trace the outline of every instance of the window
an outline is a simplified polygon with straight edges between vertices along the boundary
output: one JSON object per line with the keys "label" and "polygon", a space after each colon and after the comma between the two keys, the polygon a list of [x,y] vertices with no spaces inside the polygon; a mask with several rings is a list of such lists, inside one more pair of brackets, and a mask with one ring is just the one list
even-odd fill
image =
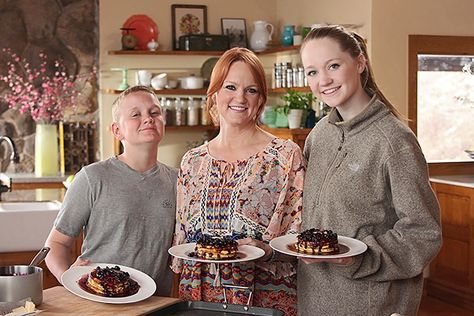
{"label": "window", "polygon": [[474,67],[473,56],[435,55],[418,54],[417,105],[417,136],[426,158],[430,162],[446,162],[469,161],[470,157],[464,150],[474,148],[474,75],[471,71]]}
{"label": "window", "polygon": [[474,74],[474,37],[433,36],[417,35],[409,35],[409,125],[416,134],[430,167],[430,174],[448,174],[474,172],[474,160],[464,151],[474,148]]}

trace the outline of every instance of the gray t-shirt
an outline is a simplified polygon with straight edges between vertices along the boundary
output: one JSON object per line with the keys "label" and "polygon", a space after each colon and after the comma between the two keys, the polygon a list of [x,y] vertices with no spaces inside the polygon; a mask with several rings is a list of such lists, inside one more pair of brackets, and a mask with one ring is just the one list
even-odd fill
{"label": "gray t-shirt", "polygon": [[113,156],[105,161],[97,162],[85,167],[77,174],[66,194],[60,211],[54,225],[59,232],[72,237],[77,237],[84,228],[84,240],[80,257],[98,263],[113,263],[132,267],[141,271],[152,277],[156,282],[158,295],[168,296],[171,288],[171,271],[168,266],[169,256],[167,250],[171,246],[175,219],[177,170],[160,163],[153,168],[143,173],[137,172]]}

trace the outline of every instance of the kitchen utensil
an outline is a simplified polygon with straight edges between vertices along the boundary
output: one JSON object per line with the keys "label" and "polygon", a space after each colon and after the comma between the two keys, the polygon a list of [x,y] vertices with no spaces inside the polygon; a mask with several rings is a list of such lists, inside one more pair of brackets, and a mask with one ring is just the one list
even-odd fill
{"label": "kitchen utensil", "polygon": [[156,51],[158,49],[159,45],[159,43],[154,40],[156,39],[153,39],[147,43],[147,46],[150,51]]}
{"label": "kitchen utensil", "polygon": [[140,85],[146,86],[150,86],[151,84],[152,73],[150,71],[146,70],[138,70],[137,73],[137,83]]}
{"label": "kitchen utensil", "polygon": [[[250,38],[250,46],[252,50],[256,52],[260,52],[266,50],[268,43],[271,39],[274,29],[273,25],[264,21],[254,21],[254,31]],[[270,28],[270,31],[267,29]]]}
{"label": "kitchen utensil", "polygon": [[200,72],[202,78],[203,77],[208,83],[210,80],[210,76],[211,78],[212,71],[219,58],[216,57],[212,57],[208,59],[202,64]]}
{"label": "kitchen utensil", "polygon": [[283,31],[281,35],[281,44],[284,46],[289,46],[293,45],[293,37],[295,33],[295,26],[293,25],[286,25],[283,27]]}
{"label": "kitchen utensil", "polygon": [[179,78],[179,79],[181,82],[181,87],[184,89],[202,89],[204,85],[204,78],[192,75],[190,76]]}
{"label": "kitchen utensil", "polygon": [[[133,268],[112,263],[94,263],[93,265],[83,266],[75,266],[71,267],[62,274],[61,278],[61,282],[65,288],[73,294],[88,300],[104,303],[117,304],[135,303],[146,299],[154,294],[156,290],[156,283],[150,276],[140,271]],[[82,289],[77,282],[82,276],[92,271],[92,270],[98,266],[102,268],[108,267],[117,266],[123,271],[129,273],[131,278],[140,284],[140,290],[135,294],[123,297],[106,297],[92,294]]]}
{"label": "kitchen utensil", "polygon": [[32,260],[30,264],[30,266],[36,266],[40,264],[43,261],[50,250],[50,248],[48,247],[43,247]]}
{"label": "kitchen utensil", "polygon": [[168,80],[168,82],[166,86],[165,87],[165,88],[170,89],[176,89],[178,85],[178,81],[176,80]]}
{"label": "kitchen utensil", "polygon": [[160,73],[151,79],[151,83],[152,87],[156,90],[159,90],[164,89],[168,82],[167,74],[165,73]]}
{"label": "kitchen utensil", "polygon": [[131,15],[126,21],[123,25],[123,28],[133,29],[128,32],[137,38],[137,43],[134,49],[143,50],[148,50],[147,44],[152,40],[158,40],[159,31],[155,22],[151,18],[146,15]]}
{"label": "kitchen utensil", "polygon": [[30,297],[33,302],[37,305],[41,305],[43,298],[43,272],[42,268],[36,266],[44,260],[50,249],[49,247],[43,247],[32,260],[29,266],[23,265],[17,265],[0,267],[0,302],[15,302]]}

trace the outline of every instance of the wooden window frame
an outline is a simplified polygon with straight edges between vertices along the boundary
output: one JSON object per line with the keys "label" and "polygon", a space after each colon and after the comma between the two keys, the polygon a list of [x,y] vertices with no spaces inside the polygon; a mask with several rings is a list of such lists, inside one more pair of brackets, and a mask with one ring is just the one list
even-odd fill
{"label": "wooden window frame", "polygon": [[[409,52],[408,61],[408,110],[409,126],[416,135],[417,131],[417,87],[418,57],[419,54],[436,55],[474,55],[474,37],[468,36],[446,36],[424,35],[409,35],[409,43],[408,48]],[[474,174],[474,160],[471,162],[453,162],[429,163],[429,172],[431,176],[440,175]]]}

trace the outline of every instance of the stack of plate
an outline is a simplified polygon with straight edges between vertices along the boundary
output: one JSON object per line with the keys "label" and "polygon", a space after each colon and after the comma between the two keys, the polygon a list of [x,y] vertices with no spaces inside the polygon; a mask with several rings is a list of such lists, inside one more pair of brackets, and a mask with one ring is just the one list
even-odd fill
{"label": "stack of plate", "polygon": [[471,159],[474,159],[474,149],[466,149],[465,151]]}

